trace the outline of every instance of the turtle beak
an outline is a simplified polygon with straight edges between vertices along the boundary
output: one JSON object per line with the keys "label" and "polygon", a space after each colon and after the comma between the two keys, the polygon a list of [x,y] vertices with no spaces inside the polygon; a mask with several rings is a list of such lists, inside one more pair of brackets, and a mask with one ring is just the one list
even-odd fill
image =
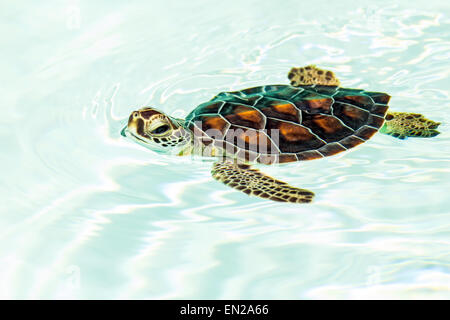
{"label": "turtle beak", "polygon": [[138,139],[143,141],[146,142],[141,138],[147,138],[146,134],[144,132],[144,128],[145,124],[138,111],[134,111],[130,115],[126,129],[121,131],[124,134],[130,134]]}
{"label": "turtle beak", "polygon": [[130,127],[136,120],[139,116],[139,111],[133,111],[130,115],[129,117],[127,126]]}
{"label": "turtle beak", "polygon": [[127,126],[125,126],[121,131],[120,133],[122,135],[120,136],[127,137],[126,133],[128,132]]}

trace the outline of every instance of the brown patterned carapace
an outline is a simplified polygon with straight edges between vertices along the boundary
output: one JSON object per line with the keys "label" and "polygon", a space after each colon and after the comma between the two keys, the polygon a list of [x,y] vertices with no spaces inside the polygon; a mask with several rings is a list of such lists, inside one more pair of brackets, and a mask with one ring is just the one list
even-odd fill
{"label": "brown patterned carapace", "polygon": [[[368,139],[382,127],[388,106],[389,94],[351,89],[325,85],[306,85],[295,87],[284,85],[273,85],[250,88],[242,91],[220,93],[208,103],[202,104],[187,116],[186,121],[191,128],[195,126],[201,129],[201,135],[218,140],[217,133],[214,137],[210,132],[223,133],[222,139],[235,147],[234,151],[237,156],[241,154],[248,158],[252,155],[255,160],[262,163],[287,162],[315,159],[336,154],[356,146]],[[263,143],[270,146],[272,152],[261,152],[258,146]],[[237,130],[243,131],[240,135],[232,134]]]}

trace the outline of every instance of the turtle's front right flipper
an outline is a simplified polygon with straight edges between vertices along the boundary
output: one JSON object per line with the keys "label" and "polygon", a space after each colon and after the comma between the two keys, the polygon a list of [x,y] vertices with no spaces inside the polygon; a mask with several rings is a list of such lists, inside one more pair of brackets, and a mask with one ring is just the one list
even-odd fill
{"label": "turtle's front right flipper", "polygon": [[292,68],[289,73],[288,76],[292,86],[311,85],[340,86],[340,82],[332,71],[318,68],[314,65],[309,65],[304,67]]}
{"label": "turtle's front right flipper", "polygon": [[263,198],[281,202],[302,203],[307,203],[312,201],[314,194],[310,191],[294,187],[284,182],[275,179],[262,173],[256,169],[251,169],[250,165],[237,163],[230,161],[225,161],[221,162],[216,162],[211,171],[213,178],[231,187],[241,191],[249,195],[253,195]]}
{"label": "turtle's front right flipper", "polygon": [[421,114],[398,112],[388,112],[385,117],[385,123],[380,130],[381,133],[384,133],[400,139],[404,139],[407,137],[432,137],[437,136],[440,132],[436,130],[440,123],[427,119]]}

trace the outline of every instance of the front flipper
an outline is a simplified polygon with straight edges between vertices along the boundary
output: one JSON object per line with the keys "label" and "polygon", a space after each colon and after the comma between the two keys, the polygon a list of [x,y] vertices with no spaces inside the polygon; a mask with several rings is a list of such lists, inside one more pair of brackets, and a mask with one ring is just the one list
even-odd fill
{"label": "front flipper", "polygon": [[288,77],[291,82],[291,86],[310,85],[319,85],[336,86],[340,86],[340,82],[332,71],[317,68],[315,65],[308,65],[308,66],[297,68],[292,68],[288,74]]}
{"label": "front flipper", "polygon": [[398,112],[388,112],[385,117],[386,122],[380,130],[381,133],[384,133],[400,139],[404,139],[407,137],[432,137],[437,136],[440,132],[436,130],[440,123],[427,119],[421,114]]}
{"label": "front flipper", "polygon": [[275,179],[262,173],[256,169],[251,169],[250,165],[237,163],[229,161],[224,161],[222,162],[216,162],[211,171],[213,178],[231,187],[244,192],[249,195],[253,195],[263,198],[281,202],[302,203],[306,203],[311,202],[314,196],[314,193],[304,189],[293,187],[284,182]]}

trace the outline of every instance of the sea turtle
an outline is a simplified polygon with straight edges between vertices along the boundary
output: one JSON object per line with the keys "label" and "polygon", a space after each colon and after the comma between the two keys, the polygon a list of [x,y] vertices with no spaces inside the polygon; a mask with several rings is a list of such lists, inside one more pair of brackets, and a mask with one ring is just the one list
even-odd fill
{"label": "sea turtle", "polygon": [[269,164],[318,159],[345,151],[366,141],[378,131],[400,139],[408,137],[434,137],[440,133],[435,129],[441,124],[430,120],[419,114],[398,112],[387,112],[390,96],[385,93],[343,88],[333,72],[311,65],[300,68],[292,68],[288,74],[290,85],[272,85],[260,86],[232,92],[222,92],[207,102],[200,105],[190,112],[184,120],[171,117],[152,107],[145,107],[131,113],[123,135],[131,137],[153,149],[174,152],[178,155],[187,155],[194,154],[218,158],[211,170],[213,178],[244,193],[276,201],[298,203],[311,202],[314,196],[313,192],[295,187],[266,175],[258,170],[250,167],[254,163]]}

